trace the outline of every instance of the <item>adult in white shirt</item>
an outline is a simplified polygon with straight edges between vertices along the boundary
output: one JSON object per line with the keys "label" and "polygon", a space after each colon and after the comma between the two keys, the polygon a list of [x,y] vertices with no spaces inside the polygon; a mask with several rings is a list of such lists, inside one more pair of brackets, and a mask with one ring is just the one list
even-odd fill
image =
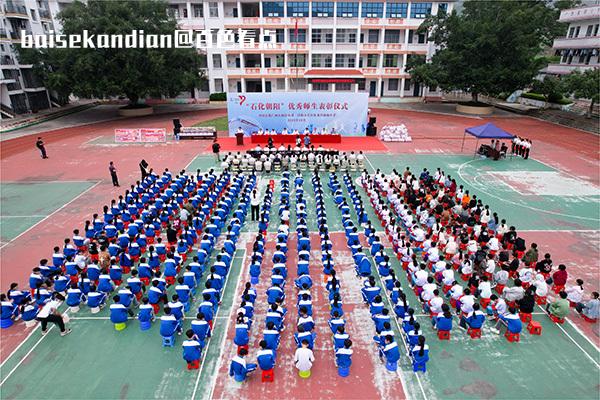
{"label": "adult in white shirt", "polygon": [[282,130],[282,134],[285,135],[289,134],[288,133],[288,132],[287,128],[283,128]]}
{"label": "adult in white shirt", "polygon": [[301,374],[310,375],[310,370],[315,360],[314,356],[313,351],[308,348],[309,345],[308,340],[304,339],[301,343],[301,347],[296,350],[294,357],[294,364]]}
{"label": "adult in white shirt", "polygon": [[[62,314],[57,310],[62,301],[55,300],[51,300],[44,305],[40,311],[37,316],[37,320],[41,322],[42,335],[45,335],[47,332],[47,325],[49,321],[55,324],[59,327],[61,336],[64,336],[71,333],[71,329],[66,329],[64,320]],[[65,299],[61,296],[57,295],[57,299],[64,300]]]}

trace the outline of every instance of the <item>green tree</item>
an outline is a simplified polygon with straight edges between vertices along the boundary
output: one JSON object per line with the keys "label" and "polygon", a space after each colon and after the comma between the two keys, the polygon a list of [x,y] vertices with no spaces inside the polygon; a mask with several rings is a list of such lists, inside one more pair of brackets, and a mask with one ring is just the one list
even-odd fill
{"label": "green tree", "polygon": [[571,94],[578,99],[590,99],[590,105],[588,111],[588,117],[591,117],[593,111],[594,105],[600,101],[600,69],[595,68],[593,69],[589,69],[582,73],[581,71],[577,70],[563,78],[566,92]]}
{"label": "green tree", "polygon": [[479,94],[497,95],[502,92],[510,93],[529,84],[544,64],[544,59],[538,56],[544,45],[550,44],[554,38],[553,25],[556,17],[555,11],[548,2],[541,0],[525,1],[466,1],[461,15],[454,11],[450,14],[428,17],[418,30],[429,33],[429,39],[439,48],[428,63],[412,65],[408,72],[415,78],[431,86],[440,86],[444,91],[461,90],[471,93],[473,100],[477,102]]}
{"label": "green tree", "polygon": [[[172,97],[185,90],[191,90],[201,84],[203,77],[200,72],[201,58],[195,49],[187,48],[72,48],[65,49],[51,48],[49,49],[21,49],[21,59],[32,64],[49,89],[56,91],[63,99],[72,93],[78,96],[88,98],[93,97],[126,96],[132,106],[147,96],[159,96],[164,95]],[[59,15],[64,34],[82,34],[85,29],[91,35],[110,34],[131,34],[133,30],[142,31],[146,34],[165,34],[172,35],[177,28],[177,21],[168,15],[166,2],[158,0],[135,1],[131,0],[108,1],[104,0],[89,0],[85,3],[77,1],[65,8]]]}
{"label": "green tree", "polygon": [[539,94],[543,95],[546,103],[551,102],[557,102],[563,98],[564,88],[564,82],[555,77],[551,76],[547,76],[542,80],[535,80],[532,85],[532,91]]}

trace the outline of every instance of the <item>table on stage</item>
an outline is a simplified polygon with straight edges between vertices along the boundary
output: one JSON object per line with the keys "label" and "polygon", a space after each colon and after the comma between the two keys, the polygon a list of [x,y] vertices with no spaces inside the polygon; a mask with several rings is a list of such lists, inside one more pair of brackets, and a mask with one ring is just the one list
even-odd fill
{"label": "table on stage", "polygon": [[[251,134],[251,143],[256,144],[267,144],[270,138],[272,138],[274,144],[295,144],[297,135],[293,134],[264,134],[260,135],[256,134]],[[335,143],[341,143],[341,134],[308,134],[312,144]],[[304,137],[307,135],[299,134],[304,144]]]}

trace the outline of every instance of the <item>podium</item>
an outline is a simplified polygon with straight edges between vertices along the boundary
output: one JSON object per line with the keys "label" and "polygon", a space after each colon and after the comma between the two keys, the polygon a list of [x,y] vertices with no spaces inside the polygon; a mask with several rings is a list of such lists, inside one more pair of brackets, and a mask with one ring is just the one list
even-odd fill
{"label": "podium", "polygon": [[243,146],[244,144],[244,133],[239,132],[241,133],[235,133],[236,140],[236,144],[239,146]]}

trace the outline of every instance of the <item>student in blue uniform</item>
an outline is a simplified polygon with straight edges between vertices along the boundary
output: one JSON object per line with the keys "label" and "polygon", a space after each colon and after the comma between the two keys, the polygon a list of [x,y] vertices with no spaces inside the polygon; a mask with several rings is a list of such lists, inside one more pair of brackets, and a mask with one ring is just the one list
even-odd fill
{"label": "student in blue uniform", "polygon": [[120,303],[120,296],[116,294],[113,298],[114,304],[110,304],[110,318],[111,322],[115,324],[122,323],[126,322],[128,319],[128,315],[133,316],[133,312],[127,309],[124,305]]}
{"label": "student in blue uniform", "polygon": [[188,329],[186,332],[187,339],[182,343],[183,351],[183,357],[187,364],[187,369],[190,370],[199,368],[199,363],[201,358],[202,348],[201,344],[197,339],[192,329]]}
{"label": "student in blue uniform", "polygon": [[207,321],[206,321],[203,313],[198,313],[195,320],[191,321],[191,328],[196,336],[200,344],[204,347],[205,345],[206,338],[210,336],[210,327]]}
{"label": "student in blue uniform", "polygon": [[229,370],[229,375],[234,378],[237,382],[242,382],[246,380],[248,374],[252,372],[257,369],[257,364],[250,363],[246,363],[245,357],[249,352],[245,349],[241,349],[238,355],[233,358]]}
{"label": "student in blue uniform", "polygon": [[301,345],[304,340],[308,341],[308,348],[312,350],[314,346],[314,342],[316,337],[316,333],[312,332],[308,332],[304,330],[303,326],[298,326],[298,330],[299,331],[294,334],[294,338],[298,348],[302,346]]}
{"label": "student in blue uniform", "polygon": [[473,306],[473,311],[468,314],[465,320],[466,324],[469,328],[476,329],[481,329],[481,328],[485,322],[486,318],[485,314],[480,310],[480,306],[477,302]]}
{"label": "student in blue uniform", "polygon": [[447,304],[443,304],[441,308],[443,311],[436,316],[432,318],[433,328],[439,331],[450,331],[452,328],[452,314],[450,308]]}
{"label": "student in blue uniform", "polygon": [[154,310],[151,304],[149,304],[149,300],[147,297],[143,297],[139,308],[138,315],[138,319],[142,322],[150,322],[154,321],[155,317]]}
{"label": "student in blue uniform", "polygon": [[349,339],[345,339],[343,347],[339,348],[335,351],[336,361],[336,365],[340,368],[344,368],[346,369],[350,367],[352,363],[351,356],[352,358],[353,351],[351,348],[353,342]]}
{"label": "student in blue uniform", "polygon": [[176,333],[181,334],[182,331],[181,322],[176,319],[171,313],[171,310],[167,305],[164,309],[165,315],[161,316],[160,321],[161,321],[160,326],[160,335],[164,337],[171,337]]}
{"label": "student in blue uniform", "polygon": [[385,346],[380,347],[380,357],[382,360],[385,359],[389,368],[395,370],[394,368],[397,368],[397,363],[400,357],[400,354],[398,346],[393,337],[390,335],[385,338]]}
{"label": "student in blue uniform", "polygon": [[249,328],[248,323],[246,323],[243,315],[238,315],[236,322],[235,328],[235,332],[234,343],[238,346],[247,346],[249,342]]}
{"label": "student in blue uniform", "polygon": [[273,322],[267,322],[266,328],[263,332],[263,337],[267,344],[267,348],[272,349],[270,350],[276,351],[279,345],[280,339],[280,335],[279,331],[275,329]]}
{"label": "student in blue uniform", "polygon": [[90,290],[87,296],[87,304],[89,308],[100,308],[104,307],[107,297],[106,293],[98,291],[95,285],[91,285]]}
{"label": "student in blue uniform", "polygon": [[259,344],[261,349],[257,355],[257,360],[259,367],[260,365],[261,370],[266,371],[270,370],[274,368],[276,362],[275,358],[275,354],[273,350],[268,348],[266,340],[261,340]]}
{"label": "student in blue uniform", "polygon": [[427,344],[425,344],[425,336],[419,336],[417,345],[412,349],[411,354],[412,358],[414,359],[415,363],[426,363],[429,359],[429,348]]}

